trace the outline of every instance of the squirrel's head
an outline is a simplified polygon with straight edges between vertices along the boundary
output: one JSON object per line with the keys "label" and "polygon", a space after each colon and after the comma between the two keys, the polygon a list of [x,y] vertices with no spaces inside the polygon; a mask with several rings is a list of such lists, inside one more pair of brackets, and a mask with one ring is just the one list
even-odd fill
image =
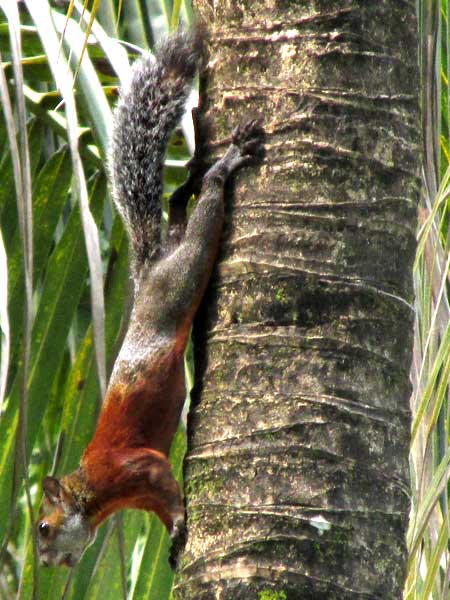
{"label": "squirrel's head", "polygon": [[77,563],[84,551],[95,539],[95,531],[87,517],[76,504],[69,490],[65,488],[59,480],[53,477],[45,477],[43,483],[44,497],[37,525],[37,534],[38,546],[41,564],[44,566],[63,565],[71,567]]}

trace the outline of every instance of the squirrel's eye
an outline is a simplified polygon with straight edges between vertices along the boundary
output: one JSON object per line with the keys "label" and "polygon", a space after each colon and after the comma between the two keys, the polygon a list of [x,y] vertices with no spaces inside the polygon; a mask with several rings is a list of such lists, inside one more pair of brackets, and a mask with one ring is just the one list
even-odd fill
{"label": "squirrel's eye", "polygon": [[47,537],[50,532],[50,526],[47,522],[43,521],[44,522],[39,523],[38,530],[41,536],[45,538],[46,537]]}

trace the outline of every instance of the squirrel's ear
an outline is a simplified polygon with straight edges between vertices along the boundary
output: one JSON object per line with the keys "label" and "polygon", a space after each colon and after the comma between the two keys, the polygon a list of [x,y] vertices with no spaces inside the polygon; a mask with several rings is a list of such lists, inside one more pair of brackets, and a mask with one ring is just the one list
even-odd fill
{"label": "squirrel's ear", "polygon": [[61,495],[63,489],[58,479],[50,476],[46,476],[43,481],[43,490],[47,499],[53,504],[57,503],[61,501]]}

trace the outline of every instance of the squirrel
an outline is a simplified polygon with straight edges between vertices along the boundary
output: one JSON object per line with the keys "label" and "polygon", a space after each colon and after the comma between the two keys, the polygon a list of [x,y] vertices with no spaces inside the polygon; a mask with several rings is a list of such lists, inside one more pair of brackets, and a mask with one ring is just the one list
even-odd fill
{"label": "squirrel", "polygon": [[[131,250],[130,269],[134,284],[134,301],[127,333],[115,363],[93,438],[87,446],[75,471],[59,479],[48,475],[43,481],[43,499],[36,528],[37,541],[41,564],[74,566],[95,537],[96,528],[110,515],[125,507],[155,512],[167,529],[175,545],[185,535],[185,509],[181,490],[171,471],[168,455],[185,400],[184,352],[193,320],[211,274],[219,247],[224,217],[224,184],[235,171],[263,154],[263,130],[258,121],[250,121],[234,130],[231,143],[223,157],[207,170],[197,147],[186,183],[177,190],[170,201],[168,232],[164,238],[161,232],[162,173],[165,150],[171,134],[181,117],[186,99],[200,60],[201,44],[196,33],[180,32],[167,38],[156,50],[155,57],[145,56],[133,63],[130,84],[121,91],[114,114],[109,166],[114,201],[127,229]],[[186,220],[186,206],[190,197],[202,187],[190,218]]]}

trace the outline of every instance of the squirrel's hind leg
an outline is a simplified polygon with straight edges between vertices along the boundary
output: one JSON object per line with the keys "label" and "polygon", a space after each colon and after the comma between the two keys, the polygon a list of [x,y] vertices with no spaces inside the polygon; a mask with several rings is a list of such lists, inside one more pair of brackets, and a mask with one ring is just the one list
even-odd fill
{"label": "squirrel's hind leg", "polygon": [[[223,157],[214,164],[203,177],[202,190],[187,224],[184,237],[179,245],[166,258],[159,262],[151,272],[153,296],[152,300],[156,312],[163,318],[159,329],[164,329],[164,323],[172,324],[176,322],[179,330],[186,334],[189,330],[193,318],[199,304],[212,270],[219,246],[224,215],[223,196],[225,182],[237,169],[253,160],[263,157],[264,133],[260,124],[256,121],[251,121],[235,129],[230,146]],[[180,341],[181,345],[185,342],[184,336]]]}
{"label": "squirrel's hind leg", "polygon": [[174,192],[169,199],[169,222],[167,238],[164,250],[169,252],[173,251],[183,238],[185,233],[187,221],[187,206],[189,201],[193,195],[198,196],[201,190],[203,177],[209,167],[204,160],[205,151],[206,127],[200,116],[199,108],[193,108],[192,112],[195,140],[195,151],[194,155],[187,165],[189,172],[188,177],[184,183],[178,188]]}

